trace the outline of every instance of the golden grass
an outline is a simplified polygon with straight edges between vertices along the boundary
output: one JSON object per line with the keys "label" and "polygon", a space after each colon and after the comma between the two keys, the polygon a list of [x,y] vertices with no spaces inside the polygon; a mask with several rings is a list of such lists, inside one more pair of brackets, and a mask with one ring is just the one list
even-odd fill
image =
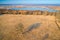
{"label": "golden grass", "polygon": [[[0,29],[1,29],[0,33],[1,37],[0,35],[0,40],[44,40],[42,39],[47,40],[60,40],[60,31],[55,23],[55,16],[51,16],[37,15],[14,15],[10,14],[12,15],[8,14],[9,15],[5,14],[7,15],[1,15],[0,18]],[[32,31],[25,33],[27,34],[22,34],[27,28],[28,27],[33,24],[35,23],[41,23],[41,24],[38,28],[34,29]],[[2,30],[2,35],[1,33]],[[48,34],[47,36],[45,35]],[[2,36],[3,36],[3,37],[2,38]]]}

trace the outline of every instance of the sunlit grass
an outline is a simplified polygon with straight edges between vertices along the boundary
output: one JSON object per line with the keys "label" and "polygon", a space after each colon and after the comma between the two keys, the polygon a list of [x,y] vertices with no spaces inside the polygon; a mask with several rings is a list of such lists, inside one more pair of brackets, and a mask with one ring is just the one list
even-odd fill
{"label": "sunlit grass", "polygon": [[[37,36],[37,38],[36,37],[34,37],[35,38],[35,40],[40,40],[40,38],[43,39],[44,36],[46,33],[45,31],[47,31],[49,35],[49,36],[46,38],[46,40],[60,40],[60,30],[53,28],[54,27],[54,25],[52,25],[53,23],[50,25],[50,27],[48,27],[48,30],[46,29],[47,27],[45,23],[46,28],[42,28],[42,27],[45,27],[43,25],[41,26],[42,29],[40,30],[40,29],[37,30],[41,33],[37,33],[37,31],[35,29],[34,32],[32,32],[32,34],[31,33],[27,33],[27,35],[22,34],[25,30],[24,29],[25,27],[27,27],[27,26],[25,26],[25,23],[27,23],[28,26],[30,23],[32,23],[36,21],[37,22],[37,20],[40,20],[39,16],[38,17],[37,16],[33,16],[33,18],[29,15],[30,17],[29,18],[31,18],[31,20],[30,19],[28,20],[27,18],[29,17],[25,15],[25,16],[19,16],[17,15],[17,16],[13,15],[12,16],[10,15],[10,16],[8,16],[6,15],[5,17],[4,15],[0,16],[0,29],[2,30],[0,31],[0,40],[23,40],[24,39],[25,40],[29,39],[30,40],[31,37],[31,40],[33,39],[33,36]],[[21,17],[23,18],[23,20],[19,19]],[[57,16],[58,19],[60,18],[60,16]],[[36,19],[36,17],[39,18],[39,19]],[[29,20],[33,22],[29,22]],[[35,20],[32,19],[35,18]],[[41,19],[41,21],[44,21]],[[26,22],[24,20],[27,20]],[[46,17],[44,16],[44,18]],[[26,17],[26,19],[24,19]],[[23,21],[22,23],[21,21]],[[36,35],[35,33],[37,33]],[[19,20],[17,21],[17,20]],[[41,22],[39,21],[39,22]],[[17,23],[15,24],[15,23]],[[58,14],[59,15],[59,14]],[[18,18],[18,19],[17,19]],[[52,25],[52,26],[51,26]],[[3,31],[3,32],[2,31]],[[2,32],[2,33],[1,33]],[[32,35],[33,34],[33,35]],[[27,37],[27,38],[26,38]]]}
{"label": "sunlit grass", "polygon": [[56,15],[57,20],[58,18],[58,22],[60,22],[60,12],[57,12]]}

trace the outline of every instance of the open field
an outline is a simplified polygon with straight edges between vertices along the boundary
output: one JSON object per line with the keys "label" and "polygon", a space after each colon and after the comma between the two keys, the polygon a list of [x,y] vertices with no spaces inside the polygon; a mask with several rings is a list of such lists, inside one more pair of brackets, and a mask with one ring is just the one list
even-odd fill
{"label": "open field", "polygon": [[[1,8],[0,11],[0,40],[60,40],[60,11],[56,12],[49,12],[46,10],[47,11],[36,10],[32,10],[34,11],[30,10],[29,11],[27,10],[7,10],[10,8],[17,8],[15,7],[20,8],[24,7],[22,6],[10,6],[4,7],[5,6],[1,7],[0,8]],[[55,9],[56,10],[60,10],[60,7],[56,6],[32,6],[35,7],[48,8]],[[33,7],[31,6],[23,6],[26,7]]]}
{"label": "open field", "polygon": [[[60,29],[55,22],[56,20],[55,21],[56,17],[54,16],[47,15],[49,16],[41,15],[18,15],[14,14],[16,15],[10,14],[3,14],[5,15],[0,15],[0,40],[60,40]],[[31,26],[32,25],[37,23],[39,23],[39,26],[35,28],[34,27],[33,25],[32,27],[29,31],[29,29]],[[35,24],[35,26],[36,26],[36,25]],[[35,29],[32,29],[33,28]],[[26,30],[27,30],[27,31],[26,32]]]}

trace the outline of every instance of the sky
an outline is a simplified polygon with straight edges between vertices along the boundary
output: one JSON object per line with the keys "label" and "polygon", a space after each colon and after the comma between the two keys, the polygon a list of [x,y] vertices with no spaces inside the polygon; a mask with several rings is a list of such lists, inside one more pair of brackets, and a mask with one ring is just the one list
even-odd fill
{"label": "sky", "polygon": [[60,4],[60,0],[0,0],[0,4]]}

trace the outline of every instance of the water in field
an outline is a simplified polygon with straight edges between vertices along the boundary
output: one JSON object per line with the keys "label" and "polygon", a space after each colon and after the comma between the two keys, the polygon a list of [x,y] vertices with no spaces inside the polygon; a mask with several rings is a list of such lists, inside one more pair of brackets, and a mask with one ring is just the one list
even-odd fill
{"label": "water in field", "polygon": [[37,10],[46,11],[53,12],[57,12],[58,10],[53,9],[49,8],[45,8],[35,7],[25,7],[21,8],[9,8],[12,10]]}

